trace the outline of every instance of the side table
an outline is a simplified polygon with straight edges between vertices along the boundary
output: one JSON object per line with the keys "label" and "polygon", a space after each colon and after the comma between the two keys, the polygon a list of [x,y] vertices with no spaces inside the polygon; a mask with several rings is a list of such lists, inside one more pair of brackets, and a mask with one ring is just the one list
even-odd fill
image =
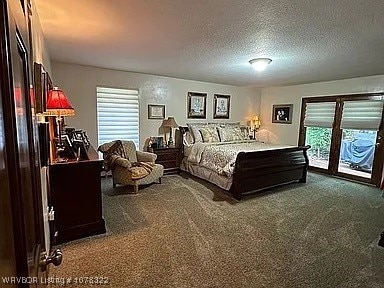
{"label": "side table", "polygon": [[180,162],[180,148],[173,148],[169,147],[171,148],[157,148],[151,151],[157,155],[156,163],[160,164],[164,166],[164,174],[172,174],[177,173],[179,172]]}

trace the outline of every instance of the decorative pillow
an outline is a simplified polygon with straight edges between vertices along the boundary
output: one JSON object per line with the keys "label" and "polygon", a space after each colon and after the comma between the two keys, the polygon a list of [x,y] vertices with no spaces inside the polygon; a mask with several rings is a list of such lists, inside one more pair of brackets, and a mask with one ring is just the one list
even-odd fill
{"label": "decorative pillow", "polygon": [[105,171],[107,171],[111,170],[116,160],[117,159],[121,157],[126,158],[126,157],[123,145],[120,139],[115,141],[111,142],[103,144],[104,145],[99,146],[98,151],[103,152],[104,166]]}
{"label": "decorative pillow", "polygon": [[189,131],[187,131],[183,136],[183,145],[188,147],[189,146],[193,144],[194,143],[194,139],[192,133]]}
{"label": "decorative pillow", "polygon": [[220,142],[220,140],[219,136],[217,132],[217,128],[214,126],[206,126],[208,127],[201,128],[200,131],[203,141],[204,142]]}
{"label": "decorative pillow", "polygon": [[222,142],[237,141],[244,140],[244,136],[240,128],[241,127],[232,127],[229,126],[225,127],[219,127],[218,129],[220,136],[220,138]]}
{"label": "decorative pillow", "polygon": [[203,142],[203,140],[200,132],[200,128],[208,126],[207,125],[207,123],[198,123],[192,124],[194,123],[189,124],[187,123],[188,128],[192,135],[195,143],[198,142]]}
{"label": "decorative pillow", "polygon": [[248,126],[243,126],[245,125],[241,126],[240,125],[240,129],[241,131],[243,136],[243,140],[247,140],[251,139],[249,137],[250,130]]}
{"label": "decorative pillow", "polygon": [[226,122],[228,123],[223,123],[224,125],[224,127],[229,127],[240,126],[240,122]]}

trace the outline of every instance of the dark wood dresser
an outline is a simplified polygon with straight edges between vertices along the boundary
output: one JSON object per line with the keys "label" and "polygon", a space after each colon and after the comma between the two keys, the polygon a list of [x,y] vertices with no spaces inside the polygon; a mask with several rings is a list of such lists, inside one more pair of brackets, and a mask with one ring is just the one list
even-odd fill
{"label": "dark wood dresser", "polygon": [[63,163],[54,163],[49,165],[49,183],[51,199],[55,213],[55,231],[57,231],[56,242],[57,244],[81,238],[106,232],[102,211],[101,181],[100,174],[102,170],[103,161],[98,159],[98,155],[92,146],[88,148],[87,155],[88,160],[83,160],[79,161],[73,160],[69,160]]}
{"label": "dark wood dresser", "polygon": [[170,174],[177,173],[179,172],[180,162],[180,148],[157,148],[151,151],[157,155],[156,163],[160,164],[164,166],[164,174]]}

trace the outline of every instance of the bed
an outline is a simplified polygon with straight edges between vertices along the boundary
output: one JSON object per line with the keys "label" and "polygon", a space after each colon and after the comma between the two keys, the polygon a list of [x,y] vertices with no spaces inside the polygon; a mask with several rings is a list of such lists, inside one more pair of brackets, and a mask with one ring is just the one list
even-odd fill
{"label": "bed", "polygon": [[182,159],[180,169],[200,178],[204,179],[214,184],[227,191],[236,199],[241,200],[244,195],[259,192],[269,188],[295,182],[305,183],[307,178],[307,173],[309,161],[307,155],[308,146],[298,147],[286,145],[280,145],[264,143],[249,139],[248,135],[241,137],[238,127],[234,126],[230,127],[230,131],[237,131],[237,136],[233,137],[225,134],[226,124],[216,124],[210,127],[211,135],[216,130],[219,137],[215,135],[205,139],[193,139],[193,129],[198,138],[200,133],[204,138],[203,130],[210,125],[207,124],[191,125],[179,127],[180,132],[181,158]]}

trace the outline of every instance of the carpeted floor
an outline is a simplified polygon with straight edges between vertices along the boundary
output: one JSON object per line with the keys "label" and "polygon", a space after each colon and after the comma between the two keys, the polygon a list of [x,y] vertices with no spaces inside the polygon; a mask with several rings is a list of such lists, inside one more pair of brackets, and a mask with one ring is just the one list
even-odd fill
{"label": "carpeted floor", "polygon": [[[62,277],[90,276],[108,277],[109,287],[303,287],[384,287],[384,249],[376,245],[384,226],[384,200],[379,189],[316,174],[310,173],[307,184],[293,184],[237,202],[209,183],[184,174],[163,177],[163,184],[154,184],[141,190],[137,195],[128,194],[133,190],[124,187],[112,188],[111,179],[103,180],[103,196],[104,214],[107,226],[107,235],[88,238],[63,245],[64,260],[61,266],[51,269],[51,276]],[[82,287],[91,285],[78,285]]]}

